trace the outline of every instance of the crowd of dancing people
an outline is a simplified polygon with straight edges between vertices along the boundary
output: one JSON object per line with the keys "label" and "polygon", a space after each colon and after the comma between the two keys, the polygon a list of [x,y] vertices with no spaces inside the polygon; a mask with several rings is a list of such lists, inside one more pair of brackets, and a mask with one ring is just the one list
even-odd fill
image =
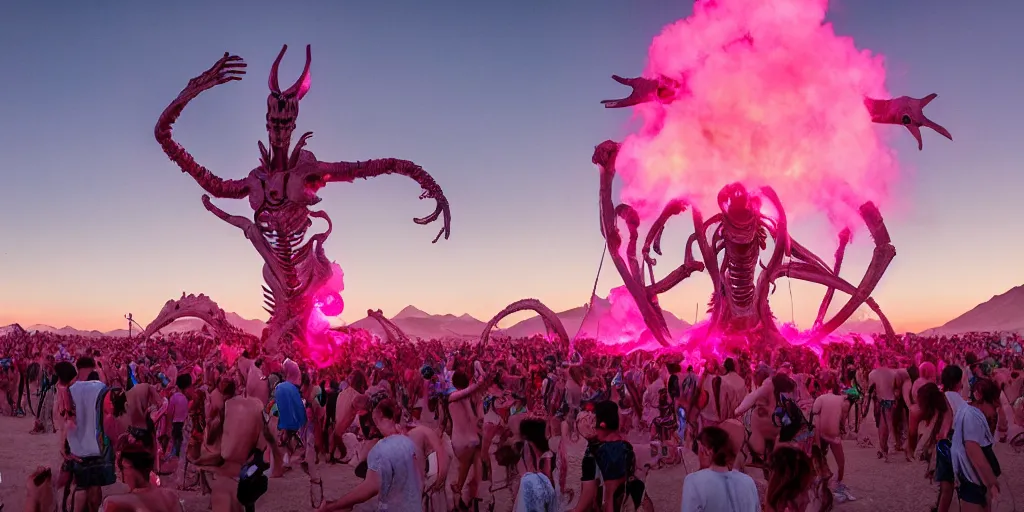
{"label": "crowd of dancing people", "polygon": [[[614,353],[591,340],[579,340],[566,352],[544,338],[492,340],[481,348],[477,341],[453,340],[361,344],[340,356],[345,363],[323,368],[260,351],[254,338],[219,339],[207,332],[176,334],[142,343],[137,339],[20,332],[0,336],[0,411],[34,419],[32,434],[59,436],[59,466],[41,466],[28,477],[26,510],[179,511],[181,491],[209,493],[213,511],[256,510],[270,480],[297,469],[309,478],[311,509],[344,511],[376,498],[387,511],[495,510],[495,493],[506,489],[516,511],[586,511],[655,510],[644,484],[649,472],[682,463],[684,451],[696,453],[701,464],[683,482],[681,510],[827,511],[856,496],[845,482],[844,439],[875,448],[881,464],[896,456],[923,461],[920,469],[939,484],[934,509],[946,512],[956,497],[963,510],[986,510],[1000,495],[1000,465],[992,447],[999,442],[1022,444],[1024,425],[1024,363],[1020,337],[983,333],[946,337],[905,336],[866,343],[825,345],[823,353],[791,345],[694,359],[682,351]],[[362,483],[348,490],[321,477],[324,465],[347,464]],[[567,481],[570,445],[585,444],[576,483]],[[104,496],[104,488],[120,479],[130,492]],[[869,439],[860,429],[869,420],[877,425],[877,438]]]}

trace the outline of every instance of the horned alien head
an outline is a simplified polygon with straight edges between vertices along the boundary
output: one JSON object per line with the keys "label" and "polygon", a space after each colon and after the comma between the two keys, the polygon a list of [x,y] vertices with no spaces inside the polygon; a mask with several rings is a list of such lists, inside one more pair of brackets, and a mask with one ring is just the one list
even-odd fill
{"label": "horned alien head", "polygon": [[311,82],[310,75],[311,47],[307,44],[305,67],[299,79],[288,89],[282,92],[278,83],[278,73],[279,65],[287,49],[287,45],[284,45],[272,67],[269,78],[269,86],[270,92],[267,102],[266,126],[268,131],[271,147],[279,149],[287,148],[291,141],[291,136],[296,126],[296,121],[299,109],[299,102],[309,90]]}
{"label": "horned alien head", "polygon": [[760,211],[760,197],[758,196],[749,194],[745,187],[739,183],[732,183],[722,188],[718,195],[718,203],[723,213],[735,222],[743,222],[748,220]]}

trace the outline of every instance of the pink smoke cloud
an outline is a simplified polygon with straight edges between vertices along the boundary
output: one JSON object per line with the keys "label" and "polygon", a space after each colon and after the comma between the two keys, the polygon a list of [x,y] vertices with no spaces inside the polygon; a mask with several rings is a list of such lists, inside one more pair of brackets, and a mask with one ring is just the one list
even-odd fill
{"label": "pink smoke cloud", "polygon": [[884,205],[899,171],[894,152],[884,143],[880,129],[873,125],[864,103],[865,96],[888,98],[882,57],[857,48],[851,38],[836,35],[831,25],[824,22],[828,0],[721,0],[696,2],[693,15],[666,27],[651,43],[645,77],[667,76],[684,84],[685,91],[669,104],[650,103],[636,106],[643,128],[625,139],[616,168],[623,179],[622,200],[634,206],[643,220],[652,220],[669,200],[685,198],[705,212],[716,212],[715,196],[723,185],[740,181],[750,190],[769,184],[777,191],[790,216],[823,211],[835,226],[857,228],[861,223],[856,209],[867,200]]}

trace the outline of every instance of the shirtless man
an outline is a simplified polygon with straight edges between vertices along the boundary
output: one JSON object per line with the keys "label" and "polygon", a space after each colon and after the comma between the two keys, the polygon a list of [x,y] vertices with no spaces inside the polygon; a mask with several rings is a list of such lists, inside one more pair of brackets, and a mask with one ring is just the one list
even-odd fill
{"label": "shirtless man", "polygon": [[479,480],[480,465],[481,437],[480,421],[482,417],[482,404],[477,392],[485,389],[484,384],[493,381],[494,375],[490,374],[476,383],[470,384],[468,376],[463,371],[456,371],[452,377],[452,383],[456,390],[448,396],[448,406],[452,424],[451,436],[453,452],[459,463],[457,481],[452,484],[452,491],[459,501],[460,506],[464,504],[463,490],[467,490],[468,497],[471,502],[477,498],[477,484]]}
{"label": "shirtless man", "polygon": [[837,470],[837,483],[834,493],[837,499],[841,502],[854,500],[843,481],[845,473],[845,456],[842,443],[843,427],[847,421],[852,403],[845,395],[838,395],[830,392],[821,395],[814,400],[811,412],[811,418],[816,443],[825,452],[831,449],[836,462]]}
{"label": "shirtless man", "polygon": [[151,485],[150,480],[155,460],[147,446],[135,445],[127,448],[120,454],[117,464],[123,480],[129,489],[129,493],[110,496],[104,500],[101,510],[105,512],[134,512],[138,511],[155,512],[179,512],[183,510],[178,498],[175,492],[167,488]]}
{"label": "shirtless man", "polygon": [[[869,396],[875,396],[875,414],[879,415],[880,421],[878,429],[879,449],[876,456],[889,462],[888,438],[893,426],[894,413],[896,408],[895,386],[897,378],[897,371],[891,368],[887,357],[883,356],[880,360],[880,367],[873,370],[868,374],[869,390]],[[898,444],[898,439],[894,438],[894,442]]]}
{"label": "shirtless man", "polygon": [[258,399],[265,408],[270,400],[270,387],[267,376],[267,372],[264,370],[266,361],[258,359],[249,366],[247,374],[245,378],[245,396]]}
{"label": "shirtless man", "polygon": [[162,404],[163,400],[157,388],[147,383],[138,383],[126,392],[126,413],[128,421],[127,434],[134,438],[137,442],[153,450],[154,456],[156,452],[156,438],[155,427],[149,415]]}
{"label": "shirtless man", "polygon": [[274,439],[266,422],[263,410],[264,406],[258,398],[237,396],[226,400],[224,404],[223,421],[216,430],[212,424],[209,430],[213,442],[220,441],[220,458],[209,465],[200,468],[213,474],[211,502],[213,512],[241,512],[244,508],[237,498],[238,483],[237,478],[241,469],[250,459],[254,451],[265,450],[269,447],[275,460],[279,458]]}
{"label": "shirtless man", "polygon": [[357,396],[362,396],[367,389],[366,378],[362,372],[356,371],[351,374],[348,379],[348,387],[339,393],[336,403],[334,429],[329,442],[330,457],[332,461],[336,447],[342,451],[341,463],[346,463],[351,459],[343,440],[343,436],[350,428],[356,419],[358,411],[354,406],[354,401]]}
{"label": "shirtless man", "polygon": [[736,371],[735,361],[731,358],[727,358],[724,363],[725,374],[721,377],[720,400],[721,404],[720,408],[723,421],[736,417],[735,410],[743,400],[747,393],[746,385],[744,380]]}
{"label": "shirtless man", "polygon": [[201,458],[195,463],[200,466],[209,464],[208,460],[215,460],[220,458],[221,450],[221,433],[223,426],[224,403],[234,397],[237,391],[235,380],[224,378],[219,381],[218,388],[211,392],[207,401],[205,415],[207,422],[207,433],[201,451]]}
{"label": "shirtless man", "polygon": [[[759,368],[754,377],[754,383],[761,381],[760,385],[752,392],[744,398],[735,411],[736,416],[744,418],[744,423],[750,433],[748,441],[752,462],[765,463],[780,432],[780,428],[775,423],[773,415],[777,405],[776,394],[790,392],[795,388],[795,384],[788,376],[778,375],[772,378],[768,378],[769,372],[768,368]],[[776,389],[775,381],[779,382],[784,388]],[[749,416],[744,415],[751,410]]]}

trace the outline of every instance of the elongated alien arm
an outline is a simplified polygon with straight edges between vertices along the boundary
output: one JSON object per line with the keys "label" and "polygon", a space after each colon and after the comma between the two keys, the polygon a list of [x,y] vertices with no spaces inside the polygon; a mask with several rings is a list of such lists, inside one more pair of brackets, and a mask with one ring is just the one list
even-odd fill
{"label": "elongated alien arm", "polygon": [[913,98],[906,96],[886,100],[865,98],[865,103],[873,123],[902,125],[906,127],[918,142],[919,150],[923,149],[923,142],[920,128],[925,127],[929,128],[952,141],[952,136],[945,128],[930,120],[924,115],[923,108],[936,98],[937,94],[933,93],[923,98]]}
{"label": "elongated alien arm", "polygon": [[172,138],[172,126],[188,103],[202,92],[220,84],[241,79],[241,75],[245,73],[245,64],[240,57],[226,54],[208,70],[199,76],[190,80],[188,84],[163,112],[159,118],[154,131],[156,139],[165,153],[182,171],[191,175],[204,190],[214,197],[237,199],[247,197],[248,187],[245,180],[226,180],[217,176],[200,164],[179,144]]}
{"label": "elongated alien arm", "polygon": [[437,208],[430,215],[420,218],[414,218],[414,222],[421,225],[425,225],[433,222],[443,215],[443,226],[433,241],[436,243],[443,234],[445,239],[449,238],[451,217],[449,204],[441,188],[432,177],[418,165],[410,161],[388,158],[356,162],[318,162],[318,169],[324,182],[352,182],[358,178],[367,179],[386,174],[397,174],[411,178],[419,184],[423,190],[420,199],[435,199]]}
{"label": "elongated alien arm", "polygon": [[[923,108],[936,98],[937,94],[933,93],[923,98],[913,98],[906,96],[890,99],[865,98],[864,102],[872,121],[876,123],[902,125],[908,129],[918,142],[919,150],[924,147],[920,128],[927,127],[952,141],[952,136],[945,128],[927,118],[923,112]],[[689,93],[686,82],[663,76],[652,78],[642,77],[628,78],[612,75],[614,80],[631,88],[631,94],[627,97],[614,100],[603,100],[602,104],[607,108],[620,108],[655,102],[667,104]]]}
{"label": "elongated alien arm", "polygon": [[212,204],[210,196],[205,193],[202,197],[203,204],[206,209],[222,220],[242,230],[248,237],[250,229],[254,226],[254,222],[247,218],[239,216],[231,215]]}

